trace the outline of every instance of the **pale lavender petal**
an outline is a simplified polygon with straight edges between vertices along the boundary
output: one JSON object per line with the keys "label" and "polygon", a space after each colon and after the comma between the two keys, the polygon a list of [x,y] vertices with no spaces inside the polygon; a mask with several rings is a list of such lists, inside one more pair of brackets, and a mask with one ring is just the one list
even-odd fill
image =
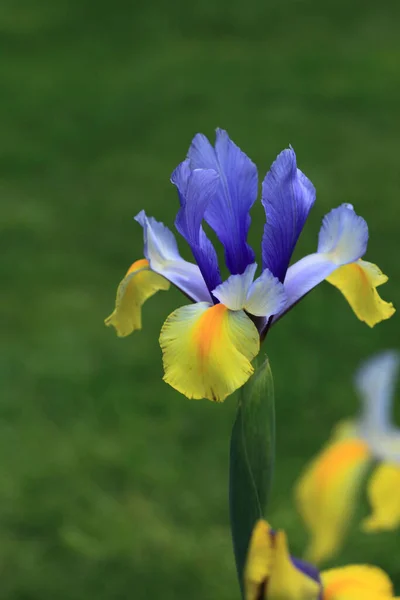
{"label": "pale lavender petal", "polygon": [[392,418],[392,408],[396,383],[400,364],[400,355],[398,351],[392,350],[388,350],[374,356],[368,360],[364,362],[357,372],[355,378],[355,384],[362,402],[362,409],[359,421],[359,425],[364,428],[377,431],[388,431],[393,427]]}
{"label": "pale lavender petal", "polygon": [[279,280],[283,282],[291,257],[310,210],[315,202],[316,193],[313,185],[309,179],[297,168],[295,151],[290,148],[280,153],[265,178],[262,185],[262,202],[265,208],[266,218],[262,246],[263,268],[268,268]]}
{"label": "pale lavender petal", "polygon": [[219,301],[231,310],[238,310],[243,309],[247,301],[247,296],[252,284],[257,267],[257,263],[253,263],[246,268],[243,274],[231,275],[228,279],[213,290],[212,293]]}
{"label": "pale lavender petal", "polygon": [[337,264],[333,262],[323,254],[314,253],[305,257],[288,268],[284,283],[284,287],[287,298],[286,304],[279,313],[275,315],[274,320],[275,321],[291,308],[294,304],[331,274],[337,268]]}
{"label": "pale lavender petal", "polygon": [[321,229],[319,234],[318,253],[322,253],[329,254],[333,261],[341,265],[355,261],[362,257],[366,252],[368,240],[368,227],[366,221],[355,213],[353,205],[346,203],[332,210],[324,217]]}
{"label": "pale lavender petal", "polygon": [[147,216],[143,209],[135,216],[135,220],[142,226],[144,238],[144,256],[152,263],[151,267],[154,271],[158,264],[162,265],[166,261],[180,260],[181,259],[175,237],[168,227],[154,218]]}
{"label": "pale lavender petal", "polygon": [[246,268],[243,274],[237,275],[232,275],[224,282],[211,292],[217,299],[231,310],[236,310],[245,309],[247,313],[259,317],[264,317],[267,319],[274,314],[278,313],[286,303],[286,296],[283,284],[267,270],[262,273],[260,277],[253,281],[257,266],[254,262]]}
{"label": "pale lavender petal", "polygon": [[285,289],[283,284],[266,268],[261,275],[252,284],[248,292],[246,302],[244,307],[247,312],[255,316],[268,318],[280,312],[286,304],[287,300]]}
{"label": "pale lavender petal", "polygon": [[207,206],[215,193],[218,182],[218,175],[213,169],[198,169],[190,171],[187,159],[176,168],[171,177],[172,183],[177,187],[181,205],[175,223],[177,229],[190,245],[193,255],[198,265],[209,290],[213,290],[221,281],[216,252],[213,245],[206,235],[202,227],[202,223]]}
{"label": "pale lavender petal", "polygon": [[374,430],[358,429],[358,435],[368,444],[369,448],[375,459],[389,463],[400,465],[400,429],[393,426],[385,430]]}
{"label": "pale lavender petal", "polygon": [[343,204],[329,213],[324,217],[319,236],[318,252],[305,257],[290,267],[287,272],[284,282],[285,289],[287,296],[287,303],[283,310],[275,317],[274,321],[287,311],[306,294],[330,275],[339,267],[357,260],[365,253],[368,237],[368,228],[364,219],[356,215],[352,206],[348,204]]}
{"label": "pale lavender petal", "polygon": [[226,131],[217,128],[215,150],[204,135],[198,133],[193,140],[188,155],[191,169],[213,169],[219,173],[220,180],[214,197],[207,207],[205,215],[206,222],[213,228],[224,247],[226,264],[233,275],[243,273],[246,267],[254,261],[254,252],[247,243],[248,232],[251,221],[249,212],[257,197],[258,179],[256,166],[230,139]]}
{"label": "pale lavender petal", "polygon": [[198,266],[185,260],[180,256],[175,238],[172,232],[162,223],[157,221],[152,217],[147,217],[145,211],[141,211],[134,219],[143,227],[144,241],[144,256],[149,260],[150,268],[157,273],[163,276],[193,300],[197,302],[211,302],[211,297],[205,282]]}

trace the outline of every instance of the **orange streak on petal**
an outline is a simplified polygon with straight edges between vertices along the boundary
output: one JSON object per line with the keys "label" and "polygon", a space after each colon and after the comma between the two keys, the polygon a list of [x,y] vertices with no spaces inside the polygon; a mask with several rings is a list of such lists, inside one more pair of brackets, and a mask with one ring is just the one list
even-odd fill
{"label": "orange streak on petal", "polygon": [[347,577],[349,578],[340,579],[329,585],[324,591],[323,600],[335,600],[338,596],[340,594],[348,588],[356,587],[356,589],[364,587],[358,579]]}
{"label": "orange streak on petal", "polygon": [[208,357],[212,349],[213,344],[217,344],[220,339],[222,334],[223,321],[228,309],[224,304],[217,304],[206,311],[199,320],[193,332],[193,340],[198,350],[200,360],[203,361]]}
{"label": "orange streak on petal", "polygon": [[137,271],[137,270],[149,267],[149,262],[147,259],[143,258],[142,259],[136,260],[129,268],[126,274],[126,276],[133,272]]}
{"label": "orange streak on petal", "polygon": [[317,563],[327,559],[334,555],[340,547],[346,534],[353,511],[362,478],[370,457],[370,453],[366,443],[356,438],[350,438],[339,440],[328,445],[306,470],[299,481],[296,492],[298,509],[305,522],[310,534],[310,543],[306,554],[309,561]]}
{"label": "orange streak on petal", "polygon": [[136,330],[141,329],[141,308],[145,301],[160,290],[167,290],[170,286],[169,282],[164,278],[151,270],[147,259],[143,258],[136,261],[132,264],[118,287],[114,312],[105,320],[105,325],[115,327],[118,337],[124,337]]}
{"label": "orange streak on petal", "polygon": [[368,445],[361,440],[356,439],[352,439],[347,441],[341,441],[332,445],[326,449],[324,454],[316,466],[315,475],[317,484],[323,488],[330,484],[332,477],[335,473],[340,472],[344,467],[348,468],[357,464],[360,460],[369,457],[369,452]]}
{"label": "orange streak on petal", "polygon": [[259,333],[250,318],[242,311],[231,311],[221,304],[213,306],[203,302],[179,308],[168,317],[161,330],[160,339],[165,373],[164,380],[176,389],[190,398],[207,398],[213,401],[221,402],[247,381],[254,371],[251,361],[259,351]]}
{"label": "orange streak on petal", "polygon": [[379,568],[366,565],[349,565],[345,567],[331,569],[321,573],[323,589],[323,600],[376,600],[393,599],[393,586],[391,581],[387,574]]}

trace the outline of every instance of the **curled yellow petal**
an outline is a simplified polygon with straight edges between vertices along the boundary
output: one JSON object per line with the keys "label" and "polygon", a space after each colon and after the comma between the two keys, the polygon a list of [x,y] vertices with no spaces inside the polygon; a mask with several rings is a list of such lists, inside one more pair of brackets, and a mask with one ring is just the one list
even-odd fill
{"label": "curled yellow petal", "polygon": [[263,520],[259,520],[254,528],[250,542],[244,574],[245,596],[246,600],[260,600],[267,581],[271,574],[271,570],[273,558],[273,545],[271,528],[267,522]]}
{"label": "curled yellow petal", "polygon": [[136,330],[141,329],[141,308],[145,301],[160,290],[169,290],[170,284],[165,278],[150,270],[149,263],[146,259],[141,259],[134,262],[119,285],[117,291],[115,309],[111,315],[105,319],[105,325],[115,327],[118,337],[124,337]]}
{"label": "curled yellow petal", "polygon": [[341,546],[354,510],[354,506],[362,479],[370,459],[370,453],[367,445],[363,441],[353,438],[336,441],[328,445],[314,460],[307,468],[296,486],[296,502],[298,510],[304,521],[310,536],[310,543],[306,553],[307,559],[314,563],[318,563],[332,557]]}
{"label": "curled yellow petal", "polygon": [[245,600],[318,600],[320,591],[320,584],[296,567],[290,556],[285,533],[281,531],[274,533],[266,521],[260,520],[255,526],[250,543],[244,576],[245,584]]}
{"label": "curled yellow petal", "polygon": [[389,278],[374,264],[361,260],[337,268],[326,280],[339,289],[345,297],[356,315],[360,320],[365,322],[371,327],[382,321],[391,317],[395,311],[393,304],[382,300],[376,290],[377,287],[385,283]]}
{"label": "curled yellow petal", "polygon": [[164,380],[189,398],[199,399],[204,398],[220,402],[246,382],[254,371],[250,361],[258,354],[260,345],[258,331],[253,323],[243,310],[231,311],[221,303],[213,306],[205,302],[179,308],[168,317],[161,330],[160,343],[163,354]]}
{"label": "curled yellow petal", "polygon": [[376,469],[372,475],[368,485],[368,495],[372,510],[372,514],[362,522],[362,528],[366,531],[392,530],[400,526],[400,465],[391,463],[382,463]]}
{"label": "curled yellow petal", "polygon": [[295,567],[289,554],[286,535],[283,531],[278,531],[275,536],[274,543],[274,556],[271,575],[268,582],[266,598],[269,600],[318,600],[320,592],[320,586],[315,580],[308,576],[299,569]]}
{"label": "curled yellow petal", "polygon": [[352,565],[344,567],[332,569],[321,572],[321,578],[323,586],[323,600],[386,600],[393,599],[393,587],[391,581],[384,571],[376,567],[364,565]]}

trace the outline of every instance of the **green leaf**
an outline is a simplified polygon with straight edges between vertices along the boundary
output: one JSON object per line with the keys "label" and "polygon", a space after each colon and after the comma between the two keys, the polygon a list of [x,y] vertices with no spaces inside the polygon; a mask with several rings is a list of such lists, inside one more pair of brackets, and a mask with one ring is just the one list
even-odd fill
{"label": "green leaf", "polygon": [[253,528],[258,519],[265,517],[271,484],[274,463],[275,429],[274,391],[272,373],[266,357],[263,363],[256,367],[255,372],[248,382],[240,390],[238,410],[232,432],[230,454],[230,470],[229,493],[231,530],[237,570],[240,585],[243,595],[243,575],[248,547]]}

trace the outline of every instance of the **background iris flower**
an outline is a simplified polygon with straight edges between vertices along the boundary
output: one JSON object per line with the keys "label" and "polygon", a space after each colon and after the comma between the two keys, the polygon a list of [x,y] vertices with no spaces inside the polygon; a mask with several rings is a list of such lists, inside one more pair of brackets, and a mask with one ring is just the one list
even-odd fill
{"label": "background iris flower", "polygon": [[[262,270],[258,278],[254,252],[247,242],[250,221],[250,210],[257,198],[258,190],[257,167],[230,139],[225,131],[218,129],[214,148],[204,135],[198,134],[194,137],[186,159],[173,172],[171,180],[178,192],[180,207],[175,223],[176,228],[189,245],[196,263],[188,262],[180,256],[174,235],[167,227],[142,211],[136,217],[144,232],[144,258],[133,263],[118,289],[115,309],[105,323],[114,326],[119,336],[124,336],[141,327],[140,309],[144,301],[157,291],[167,289],[170,282],[179,288],[193,303],[176,309],[165,321],[160,336],[166,382],[190,398],[220,401],[244,384],[254,371],[251,361],[257,355],[268,328],[316,285],[326,279],[342,291],[358,317],[371,326],[393,314],[393,306],[381,300],[375,288],[388,279],[375,265],[361,260],[367,248],[368,228],[365,220],[356,215],[351,204],[343,204],[326,215],[320,232],[317,252],[306,257],[289,267],[291,257],[316,195],[313,183],[297,168],[295,152],[290,148],[280,153],[262,183],[262,202],[267,217],[262,242]],[[225,261],[231,275],[222,282],[216,250],[202,227],[206,222],[216,234],[224,249]]]}
{"label": "background iris flower", "polygon": [[356,374],[355,385],[363,404],[359,417],[353,421],[342,422],[336,428],[327,444],[306,469],[299,481],[296,490],[296,503],[310,535],[310,543],[306,556],[315,563],[328,559],[338,551],[342,543],[352,516],[360,487],[367,469],[374,459],[379,463],[368,483],[368,495],[373,513],[362,524],[364,531],[387,530],[397,528],[400,524],[400,430],[391,423],[390,413],[400,358],[396,351],[386,351],[366,361]]}
{"label": "background iris flower", "polygon": [[388,576],[381,569],[366,565],[351,565],[319,572],[313,565],[292,557],[289,552],[286,534],[282,531],[273,531],[266,521],[260,520],[255,526],[250,544],[245,572],[245,600],[389,600],[394,598],[392,584]]}

